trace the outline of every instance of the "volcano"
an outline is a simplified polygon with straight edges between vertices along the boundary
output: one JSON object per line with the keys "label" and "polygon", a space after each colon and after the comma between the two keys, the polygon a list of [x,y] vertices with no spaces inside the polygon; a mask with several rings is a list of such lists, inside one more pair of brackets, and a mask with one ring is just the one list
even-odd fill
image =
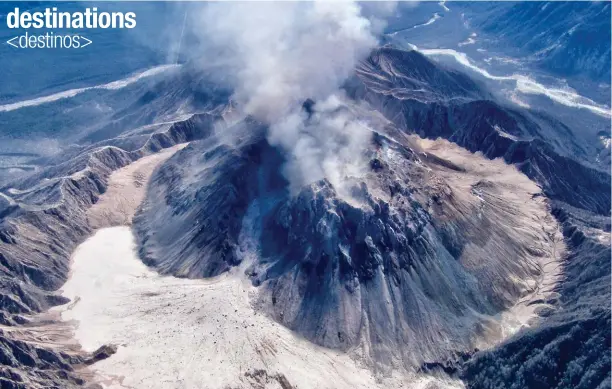
{"label": "volcano", "polygon": [[[2,388],[327,388],[331,389],[376,388],[607,388],[610,383],[610,233],[609,102],[600,99],[609,48],[598,40],[586,53],[597,61],[581,73],[580,38],[592,29],[577,25],[578,36],[560,34],[557,27],[543,35],[559,43],[547,59],[532,15],[552,15],[558,27],[575,18],[581,6],[528,5],[526,33],[516,29],[516,20],[500,30],[529,44],[530,63],[543,72],[568,49],[574,54],[554,73],[574,77],[561,87],[542,74],[495,73],[507,68],[483,68],[503,59],[487,36],[496,28],[481,15],[500,20],[522,5],[427,4],[390,20],[378,46],[369,29],[376,28],[377,9],[342,7],[349,22],[368,20],[334,27],[338,13],[304,4],[299,25],[269,48],[268,29],[243,33],[250,26],[218,25],[222,47],[215,57],[191,56],[185,64],[163,65],[108,83],[65,91],[21,101],[2,95],[0,146],[0,381]],[[609,4],[584,6],[589,20],[609,16]],[[266,38],[260,52],[235,44],[234,32],[242,39]],[[320,16],[324,22],[313,40],[299,39]],[[227,61],[242,49],[256,54],[252,62]],[[325,59],[302,56],[301,47],[286,44],[289,37]],[[447,44],[459,27],[471,40],[458,33],[453,48]],[[198,34],[186,32],[185,49]],[[600,85],[587,96],[578,94],[593,85]],[[440,40],[427,30],[441,28]],[[336,63],[336,51],[349,62]],[[253,74],[267,82],[251,84]]]}
{"label": "volcano", "polygon": [[386,124],[371,133],[370,141],[362,151],[368,167],[358,176],[345,176],[339,188],[324,179],[302,187],[297,194],[289,193],[281,168],[285,162],[283,154],[266,142],[262,125],[248,120],[223,130],[224,136],[231,131],[239,142],[229,146],[213,136],[183,150],[156,173],[134,225],[142,259],[162,273],[191,278],[213,277],[238,267],[259,291],[256,307],[316,344],[346,351],[358,349],[361,357],[374,363],[399,364],[417,369],[427,361],[445,361],[493,343],[512,327],[530,319],[529,314],[518,314],[510,320],[499,320],[503,312],[525,308],[533,314],[553,288],[564,246],[558,226],[536,185],[514,168],[469,152],[445,141],[427,141],[403,133],[390,123],[379,120],[374,125]]}

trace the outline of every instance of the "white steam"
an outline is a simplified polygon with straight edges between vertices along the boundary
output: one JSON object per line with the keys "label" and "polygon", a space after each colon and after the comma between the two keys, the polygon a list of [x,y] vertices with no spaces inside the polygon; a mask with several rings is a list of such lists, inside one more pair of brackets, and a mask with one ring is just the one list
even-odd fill
{"label": "white steam", "polygon": [[331,96],[312,107],[312,112],[308,113],[303,110],[298,110],[284,117],[270,126],[268,137],[269,142],[273,145],[277,145],[289,152],[289,159],[284,171],[290,181],[292,194],[297,192],[302,186],[325,178],[342,194],[347,194],[343,185],[346,177],[356,177],[361,175],[365,168],[365,163],[362,153],[371,133],[368,129],[366,124],[356,119],[353,113],[336,94]]}
{"label": "white steam", "polygon": [[[244,112],[269,125],[269,139],[272,144],[280,146],[289,154],[290,162],[284,170],[295,189],[324,177],[339,185],[342,174],[350,173],[351,166],[356,166],[369,131],[349,114],[350,110],[340,110],[342,103],[339,90],[360,60],[364,59],[377,44],[375,29],[381,28],[380,19],[369,19],[363,16],[359,4],[350,1],[306,2],[208,3],[198,13],[198,34],[207,44],[206,50],[217,57],[203,59],[209,64],[213,62],[234,90],[234,99]],[[302,105],[308,98],[316,102],[311,114],[304,112]]]}

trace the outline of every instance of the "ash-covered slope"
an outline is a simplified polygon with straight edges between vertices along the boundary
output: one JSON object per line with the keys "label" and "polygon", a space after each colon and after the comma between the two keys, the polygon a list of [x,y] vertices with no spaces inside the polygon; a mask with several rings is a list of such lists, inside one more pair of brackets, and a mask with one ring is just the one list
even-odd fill
{"label": "ash-covered slope", "polygon": [[[361,83],[352,80],[351,91],[367,100],[408,133],[414,132],[428,138],[443,137],[470,150],[482,152],[488,158],[502,157],[507,163],[513,164],[540,185],[548,198],[559,200],[553,202],[553,214],[562,225],[564,240],[568,247],[568,255],[562,257],[562,279],[555,289],[559,296],[549,301],[555,309],[540,311],[546,317],[540,326],[519,334],[491,352],[479,352],[465,366],[461,376],[470,388],[575,388],[609,387],[610,383],[610,291],[610,240],[609,236],[610,192],[610,166],[596,167],[594,156],[588,152],[589,142],[548,114],[515,106],[511,107],[490,100],[472,99],[465,93],[436,101],[423,100],[420,91],[405,90],[399,99],[382,87],[381,79],[395,80],[414,76],[415,70],[401,65],[411,57],[422,57],[418,52],[381,48],[356,73]],[[443,363],[448,373],[462,370],[459,357],[455,362]],[[426,61],[441,72],[452,74],[433,62]]]}
{"label": "ash-covered slope", "polygon": [[266,142],[263,126],[248,120],[232,129],[234,142],[228,145],[226,137],[195,142],[174,156],[153,177],[148,196],[133,223],[144,261],[165,273],[191,277],[210,277],[239,266],[260,289],[257,305],[281,323],[319,344],[356,353],[380,368],[398,364],[415,370],[425,361],[452,358],[457,352],[469,352],[499,340],[508,328],[495,315],[514,306],[521,299],[529,300],[545,273],[555,273],[543,264],[554,263],[563,248],[554,223],[536,186],[518,171],[497,160],[484,167],[482,158],[450,144],[422,144],[426,151],[389,125],[378,128],[362,152],[368,163],[362,175],[347,176],[340,188],[323,179],[308,185],[295,194],[289,194],[281,171],[285,156]]}
{"label": "ash-covered slope", "polygon": [[237,252],[239,235],[242,228],[242,221],[252,200],[257,196],[273,195],[275,191],[286,191],[286,182],[278,170],[262,171],[261,164],[279,167],[283,162],[281,156],[263,138],[263,126],[248,119],[225,130],[221,138],[212,136],[199,142],[194,142],[164,165],[153,178],[146,199],[134,221],[134,227],[141,245],[140,254],[145,263],[156,267],[160,272],[189,277],[209,277],[217,275],[240,263],[241,259]]}
{"label": "ash-covered slope", "polygon": [[[367,101],[401,129],[428,138],[445,138],[471,151],[480,151],[489,158],[503,157],[506,162],[517,165],[521,171],[540,185],[548,197],[601,214],[610,214],[610,175],[606,168],[595,169],[595,154],[589,151],[589,138],[579,138],[570,129],[553,117],[545,113],[496,102],[483,89],[459,74],[431,61],[416,51],[405,51],[386,47],[376,50],[357,70],[357,80],[352,80],[348,88],[353,97]],[[420,79],[437,93],[428,92],[424,95],[423,88],[413,81],[407,84],[404,80]],[[443,85],[462,85],[462,88],[439,87],[431,80],[452,79]]]}
{"label": "ash-covered slope", "polygon": [[[380,149],[372,158],[373,172],[353,183],[351,196],[340,195],[327,181],[314,185],[280,206],[264,219],[261,250],[263,262],[253,270],[260,275],[256,282],[264,282],[265,298],[278,320],[319,343],[345,350],[357,345],[366,349],[373,361],[391,364],[396,358],[414,366],[430,360],[442,360],[457,352],[473,350],[495,340],[504,330],[486,317],[511,306],[529,291],[528,281],[543,276],[542,260],[556,261],[555,224],[540,201],[530,199],[539,191],[517,173],[495,165],[487,172],[474,167],[478,160],[466,155],[459,165],[439,160],[420,158],[402,145],[380,140]],[[517,197],[507,196],[512,191]]]}
{"label": "ash-covered slope", "polygon": [[515,337],[491,352],[478,354],[466,364],[461,375],[470,388],[539,388],[543,387],[565,389],[610,388],[610,349],[611,345],[610,330],[611,326],[610,311],[611,288],[610,269],[610,219],[561,204],[553,204],[553,214],[562,223],[563,234],[568,243],[569,254],[564,261],[564,279],[557,289],[559,295],[555,305],[558,309],[542,312],[546,317],[542,324]]}
{"label": "ash-covered slope", "polygon": [[384,47],[374,51],[367,59],[360,64],[356,70],[359,79],[350,81],[350,87],[358,88],[358,80],[367,85],[368,90],[385,95],[396,100],[414,99],[423,103],[446,102],[463,102],[475,99],[483,99],[490,96],[480,85],[463,73],[437,66],[429,59],[415,51],[405,51]]}

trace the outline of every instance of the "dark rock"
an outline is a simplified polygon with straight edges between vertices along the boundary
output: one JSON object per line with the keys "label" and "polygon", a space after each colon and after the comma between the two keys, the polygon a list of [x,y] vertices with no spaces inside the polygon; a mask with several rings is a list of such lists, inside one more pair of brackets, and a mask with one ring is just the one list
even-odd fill
{"label": "dark rock", "polygon": [[92,352],[90,357],[84,359],[84,363],[88,366],[97,362],[108,358],[117,352],[117,345],[104,345],[99,348],[93,352]]}

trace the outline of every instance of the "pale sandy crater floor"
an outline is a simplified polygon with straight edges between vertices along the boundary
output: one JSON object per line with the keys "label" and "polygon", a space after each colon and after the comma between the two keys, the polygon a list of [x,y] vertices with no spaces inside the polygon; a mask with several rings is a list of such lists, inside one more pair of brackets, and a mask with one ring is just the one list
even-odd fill
{"label": "pale sandy crater floor", "polygon": [[75,336],[85,350],[92,351],[104,344],[119,345],[117,354],[92,366],[100,383],[109,388],[381,388],[427,387],[431,377],[388,377],[378,382],[370,371],[360,366],[347,355],[313,345],[270,319],[254,311],[249,302],[249,293],[253,293],[252,287],[235,273],[209,280],[194,280],[163,276],[147,268],[136,256],[134,239],[129,227],[113,227],[99,230],[76,250],[73,259],[72,276],[63,288],[63,295],[78,303],[60,307],[62,319],[76,321]]}

